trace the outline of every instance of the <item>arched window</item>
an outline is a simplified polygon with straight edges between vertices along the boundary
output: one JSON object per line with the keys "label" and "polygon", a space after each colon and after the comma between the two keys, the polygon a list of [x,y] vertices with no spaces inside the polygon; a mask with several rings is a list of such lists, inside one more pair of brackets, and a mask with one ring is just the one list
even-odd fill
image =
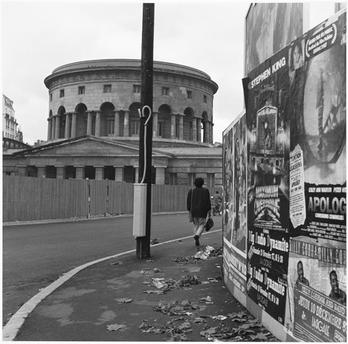
{"label": "arched window", "polygon": [[113,104],[109,102],[104,102],[100,107],[101,115],[100,132],[100,136],[106,136],[113,135],[114,133],[114,112],[115,108]]}
{"label": "arched window", "polygon": [[64,107],[62,106],[60,106],[58,110],[59,121],[59,125],[58,138],[64,138],[65,128],[65,115],[66,111]]}
{"label": "arched window", "polygon": [[75,111],[77,115],[76,120],[76,135],[77,137],[86,135],[87,133],[87,108],[85,104],[81,103],[80,103],[75,107]]}
{"label": "arched window", "polygon": [[140,125],[140,121],[138,111],[141,107],[141,104],[138,102],[134,102],[136,103],[132,103],[129,107],[129,124],[130,136],[137,136],[139,135]]}
{"label": "arched window", "polygon": [[163,104],[159,107],[158,112],[158,136],[164,138],[171,138],[171,110],[170,106],[166,104]]}

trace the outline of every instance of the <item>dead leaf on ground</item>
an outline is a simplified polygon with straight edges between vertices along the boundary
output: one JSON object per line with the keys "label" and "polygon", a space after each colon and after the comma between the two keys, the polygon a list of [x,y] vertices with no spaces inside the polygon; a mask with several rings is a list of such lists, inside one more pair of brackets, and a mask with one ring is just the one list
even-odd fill
{"label": "dead leaf on ground", "polygon": [[155,294],[160,295],[164,294],[164,291],[162,290],[145,290],[144,293],[149,294]]}
{"label": "dead leaf on ground", "polygon": [[251,340],[258,341],[269,341],[269,339],[265,334],[261,333],[257,333],[256,335],[252,335],[250,336]]}
{"label": "dead leaf on ground", "polygon": [[119,303],[131,303],[133,300],[134,299],[128,298],[116,298],[115,300]]}
{"label": "dead leaf on ground", "polygon": [[117,323],[113,324],[107,325],[107,330],[109,331],[113,331],[124,330],[128,327],[127,326],[123,324],[118,324]]}

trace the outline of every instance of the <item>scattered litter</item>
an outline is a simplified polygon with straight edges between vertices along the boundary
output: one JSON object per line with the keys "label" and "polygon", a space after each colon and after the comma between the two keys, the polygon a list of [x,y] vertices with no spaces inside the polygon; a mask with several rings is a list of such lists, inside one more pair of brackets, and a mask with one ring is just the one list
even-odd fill
{"label": "scattered litter", "polygon": [[192,331],[192,328],[190,322],[188,322],[187,320],[185,321],[177,327],[180,331],[187,332],[190,330]]}
{"label": "scattered litter", "polygon": [[205,284],[210,284],[210,282],[208,281],[203,281],[200,283]]}
{"label": "scattered litter", "polygon": [[181,257],[175,257],[177,258],[173,259],[173,262],[185,264],[194,263],[192,264],[197,264],[197,260],[192,256],[185,257],[179,256]]}
{"label": "scattered litter", "polygon": [[162,290],[145,290],[144,293],[149,294],[155,294],[160,295],[164,294],[164,291]]}
{"label": "scattered litter", "polygon": [[187,287],[191,285],[195,285],[200,284],[200,282],[196,275],[192,275],[188,274],[184,276],[178,281],[180,283],[178,283],[180,287]]}
{"label": "scattered litter", "polygon": [[198,323],[198,324],[202,323],[206,323],[207,322],[204,318],[200,317],[197,317],[193,319],[193,323]]}
{"label": "scattered litter", "polygon": [[159,289],[166,289],[168,288],[168,284],[167,284],[163,281],[166,279],[162,278],[152,278],[152,285]]}
{"label": "scattered litter", "polygon": [[159,302],[159,304],[153,308],[154,310],[155,311],[160,312],[164,314],[166,314],[170,316],[185,316],[192,315],[191,311],[190,313],[189,311],[197,309],[197,306],[194,304],[192,304],[188,301],[183,304],[178,302],[178,301],[168,303],[164,302]]}
{"label": "scattered litter", "polygon": [[217,257],[222,256],[223,252],[223,248],[221,247],[217,249],[215,249],[213,250],[210,255],[212,257]]}
{"label": "scattered litter", "polygon": [[210,296],[206,296],[208,297],[204,297],[199,300],[201,303],[209,304],[213,304],[212,299]]}
{"label": "scattered litter", "polygon": [[215,267],[220,269],[222,267],[219,265],[215,265],[217,266]]}
{"label": "scattered litter", "polygon": [[219,320],[222,321],[227,319],[229,317],[222,315],[217,315],[215,316],[211,316],[211,318],[215,320]]}
{"label": "scattered litter", "polygon": [[126,325],[120,324],[114,323],[116,324],[113,324],[107,325],[107,330],[110,331],[116,331],[121,330],[121,331],[126,329],[127,327]]}
{"label": "scattered litter", "polygon": [[220,281],[218,279],[214,278],[208,277],[208,281],[212,283],[217,283]]}
{"label": "scattered litter", "polygon": [[147,259],[146,262],[153,262],[153,259],[149,258],[151,259]]}
{"label": "scattered litter", "polygon": [[154,245],[159,243],[159,240],[156,238],[155,238],[151,240],[151,245]]}
{"label": "scattered litter", "polygon": [[160,269],[156,268],[155,268],[152,270],[156,273],[159,273],[160,271]]}
{"label": "scattered litter", "polygon": [[133,299],[129,298],[116,298],[118,299],[114,299],[119,303],[130,303],[134,300]]}
{"label": "scattered litter", "polygon": [[122,264],[118,261],[114,261],[116,262],[111,262],[110,265],[118,265]]}
{"label": "scattered litter", "polygon": [[143,281],[142,284],[146,285],[150,285],[152,283],[148,281]]}
{"label": "scattered litter", "polygon": [[257,333],[256,335],[250,335],[251,340],[256,341],[267,341],[269,340],[267,336],[265,334],[261,333]]}

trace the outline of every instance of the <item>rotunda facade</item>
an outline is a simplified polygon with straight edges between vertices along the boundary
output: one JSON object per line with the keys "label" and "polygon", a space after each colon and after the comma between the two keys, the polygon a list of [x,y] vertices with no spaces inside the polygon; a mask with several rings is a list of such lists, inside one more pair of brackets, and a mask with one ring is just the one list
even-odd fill
{"label": "rotunda facade", "polygon": [[[138,138],[139,130],[139,121],[138,110],[140,106],[141,78],[141,61],[129,59],[107,59],[76,62],[64,65],[55,69],[44,81],[49,93],[48,140],[66,139],[89,135],[100,137],[114,137],[120,140],[132,140]],[[153,97],[153,134],[154,146],[160,146],[169,141],[203,144],[213,144],[213,98],[218,88],[217,84],[205,73],[193,68],[168,62],[154,62]]]}

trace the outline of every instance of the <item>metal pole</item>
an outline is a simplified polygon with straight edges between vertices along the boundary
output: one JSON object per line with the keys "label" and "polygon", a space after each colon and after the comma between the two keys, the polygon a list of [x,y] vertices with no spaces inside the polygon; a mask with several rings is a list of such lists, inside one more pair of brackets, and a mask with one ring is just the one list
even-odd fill
{"label": "metal pole", "polygon": [[146,209],[146,233],[145,237],[136,237],[136,252],[137,258],[142,259],[150,258],[151,217],[151,187],[152,153],[152,129],[153,85],[153,51],[154,29],[154,3],[143,3],[143,10],[142,44],[141,65],[141,109],[139,141],[139,176],[138,183],[143,182],[147,184]]}

